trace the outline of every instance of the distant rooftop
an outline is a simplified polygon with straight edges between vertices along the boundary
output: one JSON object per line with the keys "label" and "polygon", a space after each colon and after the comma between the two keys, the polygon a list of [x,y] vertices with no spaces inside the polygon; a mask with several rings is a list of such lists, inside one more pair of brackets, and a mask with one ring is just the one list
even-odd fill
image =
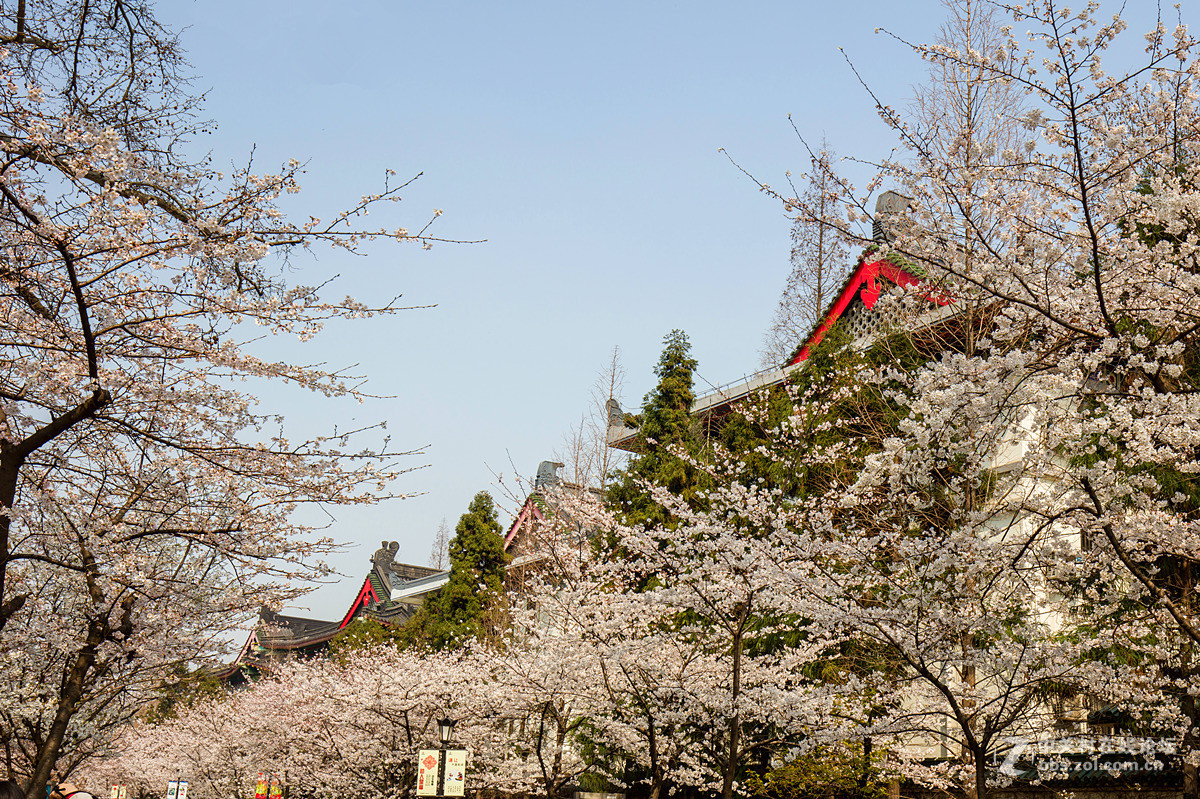
{"label": "distant rooftop", "polygon": [[[792,372],[801,367],[811,351],[835,323],[842,322],[857,347],[866,348],[889,326],[889,320],[883,309],[876,304],[885,286],[884,281],[896,286],[909,287],[920,284],[925,277],[925,273],[894,253],[880,256],[875,246],[863,252],[856,268],[848,277],[824,316],[783,366],[764,370],[718,387],[696,398],[691,407],[690,414],[711,420],[718,420],[731,411],[734,404],[761,389],[784,383]],[[623,412],[614,399],[608,401],[609,426],[607,433],[607,446],[635,453],[643,450],[639,429],[630,423],[631,417]],[[913,329],[925,329],[954,314],[952,298],[941,292],[930,292],[928,299],[933,308],[915,321]],[[907,198],[892,192],[888,200],[900,208],[906,208]]]}

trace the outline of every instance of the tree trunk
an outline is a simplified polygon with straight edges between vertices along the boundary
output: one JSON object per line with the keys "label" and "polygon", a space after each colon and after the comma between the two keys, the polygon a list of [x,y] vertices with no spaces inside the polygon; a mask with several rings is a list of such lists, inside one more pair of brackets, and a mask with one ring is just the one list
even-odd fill
{"label": "tree trunk", "polygon": [[862,767],[859,779],[859,794],[865,796],[870,780],[870,763],[873,746],[873,738],[870,736],[864,736],[863,743],[863,750]]}
{"label": "tree trunk", "polygon": [[84,645],[79,651],[64,677],[55,716],[45,739],[38,750],[34,772],[25,790],[26,799],[45,799],[45,786],[49,781],[67,732],[68,726],[77,708],[77,704],[83,696],[89,675],[94,665],[99,647],[105,639],[107,631],[105,623],[94,619],[88,624],[88,634]]}
{"label": "tree trunk", "polygon": [[[9,540],[11,517],[7,512],[0,516],[0,630],[2,630],[9,619],[18,612],[25,600],[25,595],[8,596],[6,578],[7,565],[10,553]],[[6,439],[0,438],[0,508],[7,510],[13,508],[20,468],[24,460],[19,454],[12,452],[12,444]]]}
{"label": "tree trunk", "polygon": [[653,717],[649,710],[648,705],[643,705],[647,712],[647,732],[649,751],[649,761],[651,780],[649,799],[660,799],[663,792],[664,770],[659,761],[658,744]]}
{"label": "tree trunk", "polygon": [[[1197,706],[1195,696],[1186,691],[1181,700],[1181,709],[1189,722],[1183,737],[1182,753],[1185,759],[1183,767],[1183,784],[1182,799],[1200,799],[1200,776],[1196,765],[1187,761],[1197,750]],[[1185,673],[1188,677],[1187,660],[1185,655]]]}
{"label": "tree trunk", "polygon": [[736,708],[740,695],[740,683],[745,623],[749,613],[749,599],[742,606],[732,640],[732,672],[731,699],[733,707],[728,726],[728,745],[723,777],[722,799],[732,799],[734,780],[739,759],[740,735],[740,711]]}
{"label": "tree trunk", "polygon": [[987,783],[987,776],[988,764],[985,756],[981,753],[975,753],[975,764],[974,799],[987,799],[988,794]]}

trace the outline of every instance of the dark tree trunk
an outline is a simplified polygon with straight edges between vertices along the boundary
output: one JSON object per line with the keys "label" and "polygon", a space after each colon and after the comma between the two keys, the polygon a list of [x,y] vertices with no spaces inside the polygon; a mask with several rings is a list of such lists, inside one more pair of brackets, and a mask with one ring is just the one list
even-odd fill
{"label": "dark tree trunk", "polygon": [[[1197,751],[1198,738],[1197,733],[1197,706],[1195,696],[1186,691],[1181,698],[1181,709],[1189,722],[1188,727],[1184,734],[1182,750],[1185,758]],[[1183,786],[1182,799],[1200,799],[1200,779],[1196,765],[1186,762],[1183,766]],[[1190,670],[1185,667],[1185,674]]]}
{"label": "dark tree trunk", "polygon": [[733,658],[732,671],[731,699],[735,709],[728,722],[728,746],[725,757],[722,791],[722,799],[732,799],[734,782],[738,763],[740,759],[740,712],[736,708],[740,695],[740,683],[745,625],[749,615],[750,603],[748,599],[741,607],[734,632],[731,649]]}
{"label": "dark tree trunk", "polygon": [[860,795],[865,795],[870,782],[870,763],[873,746],[873,738],[870,736],[865,736],[863,740],[863,754],[861,772],[859,778],[859,791]]}
{"label": "dark tree trunk", "polygon": [[26,799],[44,799],[46,786],[50,779],[72,717],[83,694],[96,659],[98,649],[105,639],[105,624],[94,619],[89,625],[86,641],[66,671],[59,694],[58,707],[45,739],[38,748],[35,770],[25,791]]}

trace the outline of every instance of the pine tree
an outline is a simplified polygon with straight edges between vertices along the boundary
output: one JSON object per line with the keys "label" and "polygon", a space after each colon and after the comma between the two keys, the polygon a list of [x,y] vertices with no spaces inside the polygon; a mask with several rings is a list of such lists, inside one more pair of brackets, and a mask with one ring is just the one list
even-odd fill
{"label": "pine tree", "polygon": [[655,371],[659,381],[655,388],[645,396],[640,422],[642,453],[629,460],[625,469],[615,475],[606,497],[616,508],[623,521],[629,524],[646,524],[652,527],[670,527],[670,518],[666,511],[651,499],[644,486],[648,484],[660,485],[691,502],[697,501],[701,479],[696,469],[673,451],[680,447],[687,455],[698,456],[703,452],[703,438],[689,412],[694,399],[693,376],[698,361],[688,356],[691,346],[685,333],[677,328],[664,337],[664,348]]}
{"label": "pine tree", "polygon": [[489,631],[488,617],[502,593],[504,570],[508,560],[493,499],[487,492],[479,492],[456,524],[454,539],[449,544],[450,574],[447,585],[435,596],[428,599],[406,628],[411,643],[423,644],[435,649],[452,648],[471,638],[485,637]]}

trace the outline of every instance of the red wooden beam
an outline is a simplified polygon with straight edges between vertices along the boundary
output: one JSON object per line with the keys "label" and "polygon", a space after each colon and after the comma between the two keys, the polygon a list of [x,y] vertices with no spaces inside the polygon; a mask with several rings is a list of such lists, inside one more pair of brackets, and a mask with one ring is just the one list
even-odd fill
{"label": "red wooden beam", "polygon": [[381,602],[368,576],[365,580],[363,586],[354,602],[339,625],[338,630],[343,629],[353,618],[357,610],[364,606],[367,598],[369,598],[376,603]]}
{"label": "red wooden beam", "polygon": [[539,521],[545,521],[545,516],[537,506],[531,495],[526,501],[519,514],[510,527],[505,536],[504,543],[504,550],[508,549],[522,531],[531,527],[533,522],[532,517]]}
{"label": "red wooden beam", "polygon": [[[873,308],[882,292],[880,276],[905,289],[921,282],[919,278],[883,258],[871,258],[869,252],[862,259],[828,314],[788,365],[794,365],[807,359],[811,351],[838,320],[861,290],[861,298],[866,308]],[[953,300],[948,294],[931,292],[925,298],[943,307]]]}

